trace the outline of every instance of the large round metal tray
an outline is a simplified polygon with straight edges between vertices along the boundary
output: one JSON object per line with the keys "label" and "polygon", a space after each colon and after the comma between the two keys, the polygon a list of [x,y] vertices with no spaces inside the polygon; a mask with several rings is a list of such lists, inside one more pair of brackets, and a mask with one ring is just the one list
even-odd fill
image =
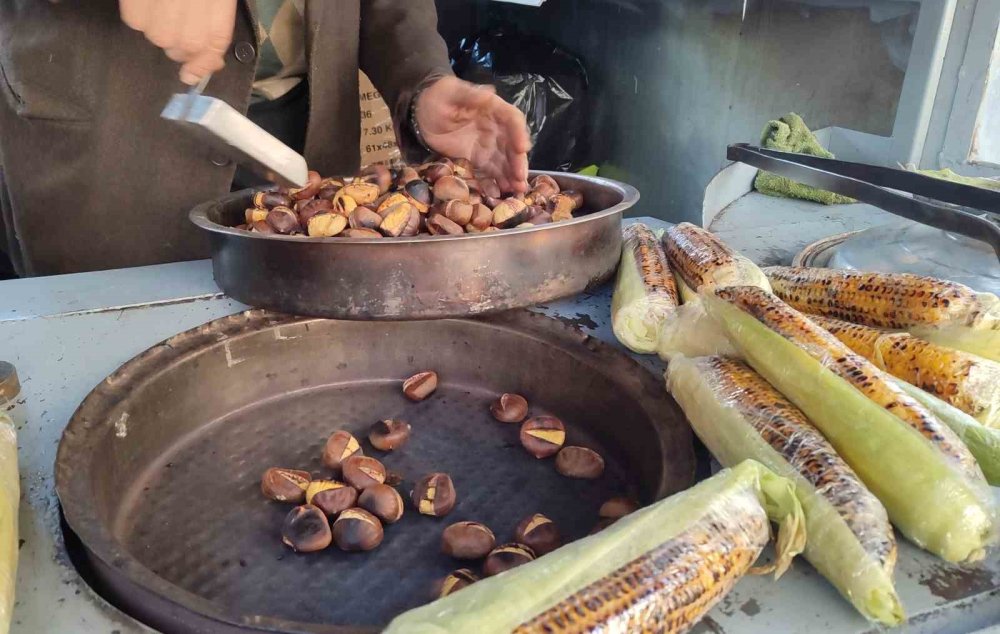
{"label": "large round metal tray", "polygon": [[633,187],[607,179],[554,172],[533,172],[550,174],[564,188],[582,192],[585,202],[583,213],[574,220],[535,227],[480,234],[383,239],[314,238],[255,234],[231,228],[242,222],[244,211],[250,204],[251,191],[236,192],[192,209],[190,219],[209,234],[215,280],[226,294],[249,305],[294,314],[344,319],[424,319],[485,314],[538,304],[579,293],[610,278],[620,257],[622,216],[640,197]]}
{"label": "large round metal tray", "polygon": [[[599,504],[612,495],[634,495],[646,503],[691,485],[694,466],[691,433],[682,414],[656,377],[625,354],[558,321],[521,310],[485,319],[412,322],[335,321],[292,317],[256,310],[217,320],[171,338],[134,358],[97,386],[78,408],[63,434],[56,461],[56,487],[68,525],[83,543],[83,558],[96,587],[124,610],[163,632],[373,632],[404,610],[426,603],[433,581],[464,564],[440,554],[440,531],[454,521],[473,519],[488,523],[501,541],[512,541],[514,525],[534,511],[550,515],[570,540],[585,537],[597,521]],[[364,448],[402,476],[404,498],[418,477],[435,469],[452,474],[460,501],[446,518],[421,517],[408,505],[403,520],[386,528],[385,542],[373,553],[347,554],[334,549],[298,556],[280,543],[280,525],[290,507],[265,500],[259,492],[259,476],[270,465],[321,470],[321,448],[330,432],[344,427],[364,439],[368,426],[381,417],[402,417],[414,425],[411,440],[395,453],[381,454],[364,441]],[[568,423],[568,443],[593,447],[606,458],[606,473],[596,481],[569,480],[555,473],[552,460],[534,460],[518,443],[518,425],[497,423],[488,412],[488,403],[501,391],[521,392],[529,398],[533,413],[552,413]],[[442,385],[430,399],[412,404],[401,395],[401,378],[428,367],[439,371]]]}

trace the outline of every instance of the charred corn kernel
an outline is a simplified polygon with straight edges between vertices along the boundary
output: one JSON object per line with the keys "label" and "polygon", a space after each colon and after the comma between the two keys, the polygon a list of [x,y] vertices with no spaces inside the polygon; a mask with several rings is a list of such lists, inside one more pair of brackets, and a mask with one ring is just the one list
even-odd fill
{"label": "charred corn kernel", "polygon": [[873,327],[906,330],[912,334],[941,345],[958,349],[1000,362],[1000,301],[995,295],[976,292],[963,284],[910,274],[894,273],[875,273],[804,267],[769,267],[765,271],[777,295],[798,310]]}
{"label": "charred corn kernel", "polygon": [[795,483],[797,494],[805,510],[808,539],[804,555],[866,618],[891,626],[903,621],[903,611],[892,581],[897,547],[885,508],[840,457],[804,414],[748,366],[736,360],[713,357],[690,358],[678,357],[668,365],[668,389],[681,406],[697,435],[724,467],[752,458]]}
{"label": "charred corn kernel", "polygon": [[685,632],[719,601],[748,570],[769,540],[769,518],[779,523],[776,574],[780,574],[805,544],[804,516],[792,483],[751,460],[727,469],[689,489],[628,515],[600,532],[556,550],[529,563],[469,586],[459,593],[400,615],[389,625],[388,634],[497,633]]}
{"label": "charred corn kernel", "polygon": [[890,333],[874,328],[850,323],[830,318],[816,316],[811,319],[836,337],[855,352],[865,357],[881,369],[930,393],[973,417],[986,426],[1000,427],[1000,364],[965,352],[937,345],[906,333]]}
{"label": "charred corn kernel", "polygon": [[707,310],[722,326],[743,357],[761,375],[807,415],[886,508],[893,523],[915,543],[951,562],[975,561],[985,556],[986,549],[996,541],[996,509],[992,494],[972,456],[950,428],[903,391],[889,376],[850,350],[830,334],[773,295],[753,286],[722,289],[703,297]]}
{"label": "charred corn kernel", "polygon": [[755,264],[732,249],[711,232],[689,223],[681,223],[671,227],[666,231],[663,240],[668,261],[678,279],[681,295],[685,302],[691,301],[697,292],[730,286],[754,285],[771,291],[767,278]]}
{"label": "charred corn kernel", "polygon": [[679,303],[676,285],[660,241],[645,224],[633,224],[623,229],[623,246],[612,303],[612,325],[615,336],[625,346],[638,353],[649,353],[655,350],[662,324],[674,314]]}

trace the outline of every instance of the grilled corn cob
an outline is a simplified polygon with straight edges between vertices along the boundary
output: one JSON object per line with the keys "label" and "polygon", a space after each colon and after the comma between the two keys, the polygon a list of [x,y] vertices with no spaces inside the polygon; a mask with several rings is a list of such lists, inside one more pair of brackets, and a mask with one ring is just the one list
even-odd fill
{"label": "grilled corn cob", "polygon": [[639,353],[654,353],[662,324],[674,314],[679,303],[677,288],[658,237],[644,224],[633,224],[623,229],[623,247],[612,302],[611,311],[613,331],[619,341],[633,351]]}
{"label": "grilled corn cob", "polygon": [[892,382],[882,371],[851,351],[830,334],[774,296],[754,287],[733,287],[702,297],[709,314],[718,320],[748,363],[807,415],[886,508],[893,523],[914,543],[951,562],[977,561],[985,556],[986,548],[996,540],[996,510],[992,494],[972,456],[954,432]]}
{"label": "grilled corn cob", "polygon": [[626,516],[601,532],[558,549],[534,561],[467,587],[460,592],[398,616],[385,631],[390,634],[495,633],[682,632],[691,628],[747,571],[769,539],[769,519],[779,522],[777,574],[781,573],[804,544],[804,517],[792,483],[750,459],[665,500]]}
{"label": "grilled corn cob", "polygon": [[667,258],[674,273],[683,304],[672,319],[666,321],[661,328],[656,350],[661,358],[668,360],[677,355],[689,356],[730,355],[736,353],[719,326],[706,315],[699,301],[698,292],[733,285],[758,285],[770,291],[769,282],[759,268],[749,260],[736,252],[710,232],[689,223],[681,223],[669,228],[662,238]]}
{"label": "grilled corn cob", "polygon": [[1000,427],[1000,364],[971,354],[937,345],[905,333],[889,333],[872,327],[853,324],[830,318],[816,316],[811,319],[836,337],[855,352],[891,374],[930,393],[972,416],[985,426]]}
{"label": "grilled corn cob", "polygon": [[771,291],[767,277],[755,264],[729,247],[711,232],[689,223],[680,223],[667,229],[663,239],[667,258],[678,280],[683,302],[694,300],[697,292],[730,286],[754,285]]}
{"label": "grilled corn cob", "polygon": [[806,417],[776,390],[742,362],[718,357],[675,358],[668,367],[668,389],[683,409],[697,435],[725,467],[749,458],[759,461],[773,471],[794,482],[806,516],[806,530],[809,538],[803,555],[867,618],[891,626],[903,621],[903,610],[893,585],[893,571],[896,559],[896,542],[885,509]]}
{"label": "grilled corn cob", "polygon": [[818,268],[792,267],[770,267],[765,270],[777,295],[795,308],[807,312],[869,326],[907,331],[911,334],[940,345],[957,349],[1000,362],[1000,300],[993,294],[977,292],[962,284],[909,274],[870,273]]}
{"label": "grilled corn cob", "polygon": [[964,412],[926,392],[900,379],[895,379],[896,383],[908,394],[920,403],[951,428],[967,447],[978,463],[988,483],[994,486],[1000,486],[1000,429],[986,427]]}

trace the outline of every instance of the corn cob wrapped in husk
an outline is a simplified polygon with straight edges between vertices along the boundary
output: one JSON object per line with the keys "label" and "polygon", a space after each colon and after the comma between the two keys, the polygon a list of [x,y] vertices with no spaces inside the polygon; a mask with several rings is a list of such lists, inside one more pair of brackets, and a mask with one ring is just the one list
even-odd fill
{"label": "corn cob wrapped in husk", "polygon": [[908,394],[919,402],[953,430],[967,447],[978,463],[988,483],[994,486],[1000,486],[1000,429],[987,427],[964,412],[926,392],[900,379],[896,379],[897,384]]}
{"label": "corn cob wrapped in husk", "polygon": [[812,320],[828,331],[855,352],[894,376],[923,389],[972,416],[985,426],[1000,427],[1000,363],[961,351],[943,347],[906,333],[887,332],[873,327],[854,324],[827,317],[809,316]]}
{"label": "corn cob wrapped in husk", "polygon": [[890,377],[813,322],[771,294],[754,287],[732,287],[702,297],[710,316],[719,321],[746,361],[803,412],[885,506],[894,525],[913,542],[950,562],[978,561],[997,538],[996,509],[992,494],[975,460],[954,432],[895,384]]}
{"label": "corn cob wrapped in husk", "polygon": [[0,410],[0,633],[6,634],[10,628],[15,598],[15,586],[17,573],[19,545],[18,532],[18,511],[20,499],[20,490],[18,470],[17,437],[15,426],[10,417],[4,412]]}
{"label": "corn cob wrapped in husk", "polygon": [[690,356],[731,355],[735,352],[725,335],[715,322],[707,317],[697,293],[727,286],[755,285],[770,291],[769,282],[761,270],[751,261],[732,249],[711,232],[689,223],[681,223],[668,228],[663,237],[663,244],[683,302],[675,317],[664,323],[656,349],[661,358],[668,360],[677,355]]}
{"label": "corn cob wrapped in husk", "polygon": [[711,232],[690,223],[684,222],[668,228],[663,237],[665,251],[672,270],[683,285],[679,286],[684,303],[697,298],[697,293],[732,286],[758,286],[770,291],[771,287],[766,275],[754,263],[731,248]]}
{"label": "corn cob wrapped in husk", "polygon": [[939,345],[963,351],[1000,362],[1000,299],[994,294],[977,292],[962,284],[917,275],[898,273],[877,273],[806,267],[768,267],[765,271],[777,295],[798,310],[864,325],[893,330],[905,330],[913,335]]}
{"label": "corn cob wrapped in husk", "polygon": [[753,461],[746,461],[691,488],[624,517],[599,533],[564,546],[532,562],[474,584],[458,592],[397,617],[385,632],[411,634],[488,633],[678,632],[687,631],[726,594],[755,561],[770,537],[769,519],[779,524],[775,572],[778,576],[803,547],[806,536],[802,508],[794,492],[794,485]]}
{"label": "corn cob wrapped in husk", "polygon": [[740,361],[718,357],[676,358],[668,364],[667,388],[681,406],[699,438],[724,467],[752,458],[794,483],[805,513],[808,539],[803,555],[868,619],[892,626],[903,621],[903,610],[894,588],[893,571],[896,559],[896,541],[884,507],[799,410],[753,370]]}
{"label": "corn cob wrapped in husk", "polygon": [[617,339],[628,348],[637,353],[654,353],[662,324],[674,315],[679,303],[677,287],[669,267],[659,238],[644,224],[633,224],[623,229],[623,248],[612,300],[611,312],[613,331]]}

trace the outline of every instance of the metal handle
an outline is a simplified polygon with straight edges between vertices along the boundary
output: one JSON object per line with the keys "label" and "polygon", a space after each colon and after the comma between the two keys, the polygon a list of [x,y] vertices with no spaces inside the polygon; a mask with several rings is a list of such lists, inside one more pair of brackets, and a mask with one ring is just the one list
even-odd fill
{"label": "metal handle", "polygon": [[792,179],[801,183],[854,198],[878,207],[890,213],[921,223],[988,243],[994,250],[1000,261],[1000,227],[990,219],[971,213],[920,200],[883,189],[887,187],[960,205],[973,206],[988,212],[1000,213],[1000,193],[900,170],[799,154],[769,150],[746,144],[735,144],[728,147],[727,158]]}

